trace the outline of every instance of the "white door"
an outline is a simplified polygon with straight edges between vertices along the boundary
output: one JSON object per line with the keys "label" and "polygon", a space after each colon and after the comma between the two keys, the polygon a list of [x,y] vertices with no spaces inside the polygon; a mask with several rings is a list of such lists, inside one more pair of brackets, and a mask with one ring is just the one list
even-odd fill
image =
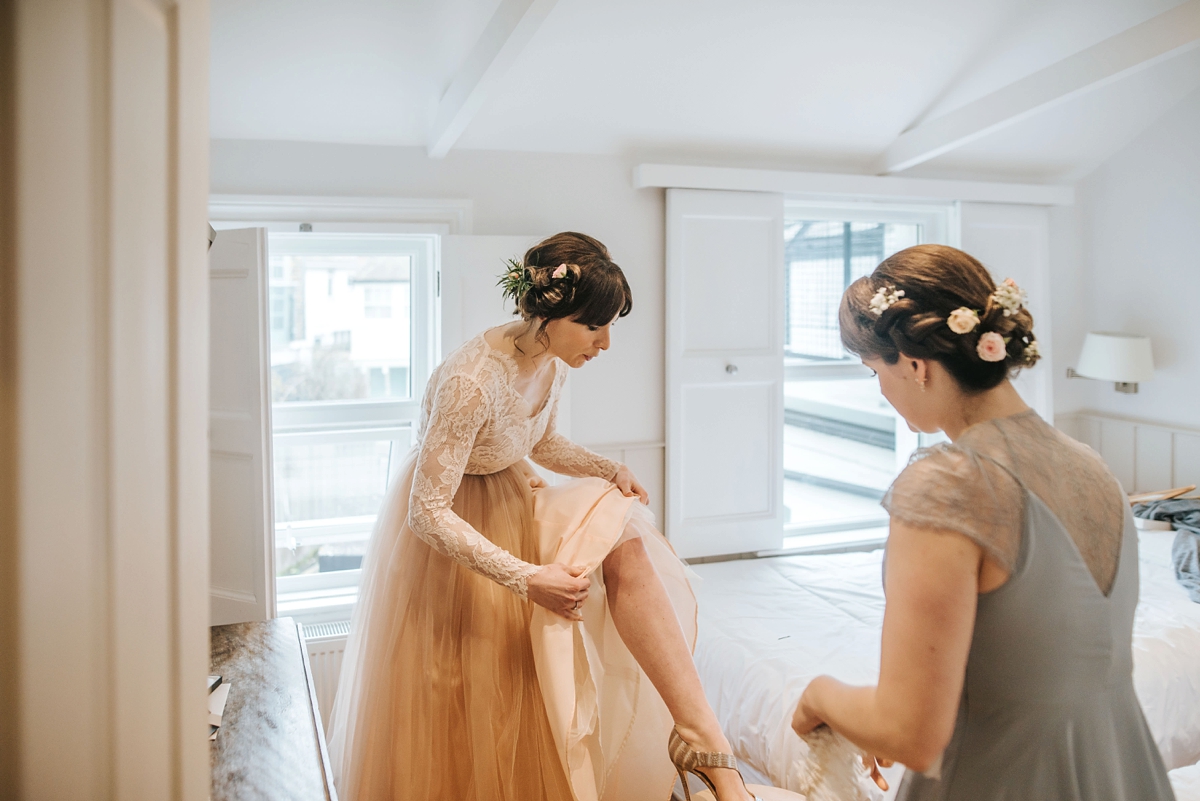
{"label": "white door", "polygon": [[211,625],[270,619],[275,614],[273,497],[271,483],[271,417],[267,239],[266,228],[219,230],[210,253],[210,516],[211,544],[210,607]]}
{"label": "white door", "polygon": [[667,308],[666,354],[667,380],[667,485],[666,532],[680,556],[685,558],[748,552],[781,547],[783,519],[783,197],[777,194],[668,189],[666,210]]}
{"label": "white door", "polygon": [[1042,358],[1034,368],[1021,371],[1014,385],[1025,401],[1047,422],[1053,423],[1053,368],[1051,362],[1051,349],[1048,208],[1039,206],[975,203],[963,203],[961,207],[961,248],[982,262],[998,282],[1010,277],[1028,293],[1030,311],[1033,315]]}

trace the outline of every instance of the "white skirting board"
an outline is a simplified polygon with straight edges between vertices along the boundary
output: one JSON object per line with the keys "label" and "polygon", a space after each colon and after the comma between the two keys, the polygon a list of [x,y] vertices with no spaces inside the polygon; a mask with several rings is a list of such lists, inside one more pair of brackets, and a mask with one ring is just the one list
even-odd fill
{"label": "white skirting board", "polygon": [[1055,416],[1056,427],[1099,452],[1127,492],[1131,493],[1151,491],[1200,483],[1200,431],[1082,411]]}
{"label": "white skirting board", "polygon": [[349,632],[349,621],[317,624],[303,627],[313,678],[319,712],[327,735],[330,717],[337,689],[341,667]]}

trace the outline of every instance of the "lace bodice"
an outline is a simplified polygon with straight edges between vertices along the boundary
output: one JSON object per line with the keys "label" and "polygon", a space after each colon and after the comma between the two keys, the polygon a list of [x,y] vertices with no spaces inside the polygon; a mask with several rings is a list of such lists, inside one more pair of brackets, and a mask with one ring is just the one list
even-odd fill
{"label": "lace bodice", "polygon": [[1047,424],[1033,410],[971,426],[955,443],[937,445],[916,452],[908,467],[898,476],[882,502],[892,516],[909,524],[958,532],[977,542],[993,560],[1011,572],[1019,554],[1025,509],[1023,488],[1040,497],[1067,530],[1101,590],[1107,594],[1115,577],[1128,499],[1098,453]]}
{"label": "lace bodice", "polygon": [[569,476],[612,478],[620,465],[575,444],[556,432],[555,421],[567,367],[556,359],[550,393],[540,409],[534,410],[514,386],[518,367],[510,356],[492,347],[481,334],[452,353],[434,371],[424,396],[418,432],[418,454],[409,507],[409,527],[431,546],[470,569],[488,577],[525,597],[528,578],[541,567],[525,562],[491,542],[452,511],[452,503],[464,473],[478,475],[496,473],[528,457],[552,471]]}

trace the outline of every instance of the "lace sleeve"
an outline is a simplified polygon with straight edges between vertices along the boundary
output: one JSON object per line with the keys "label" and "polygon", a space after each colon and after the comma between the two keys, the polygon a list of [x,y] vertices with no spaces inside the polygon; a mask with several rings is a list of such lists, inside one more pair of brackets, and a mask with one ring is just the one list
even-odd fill
{"label": "lace sleeve", "polygon": [[587,477],[592,476],[607,479],[612,479],[621,465],[617,462],[606,458],[569,440],[555,430],[556,425],[558,393],[562,389],[560,385],[555,387],[555,395],[552,399],[554,406],[551,410],[546,430],[539,442],[535,444],[530,455],[535,462],[556,473],[576,477]]}
{"label": "lace sleeve", "polygon": [[452,511],[452,502],[458,488],[476,436],[488,419],[487,401],[478,383],[468,376],[450,375],[439,386],[430,411],[414,474],[408,523],[415,533],[434,548],[470,569],[503,585],[521,597],[526,597],[527,579],[541,568],[523,561],[490,541]]}
{"label": "lace sleeve", "polygon": [[882,500],[882,504],[892,518],[913,526],[958,532],[977,543],[994,560],[1008,570],[1012,571],[1019,549],[1024,510],[1023,491],[1020,484],[1000,465],[967,449],[951,445],[940,445],[917,452],[907,468],[899,475]]}

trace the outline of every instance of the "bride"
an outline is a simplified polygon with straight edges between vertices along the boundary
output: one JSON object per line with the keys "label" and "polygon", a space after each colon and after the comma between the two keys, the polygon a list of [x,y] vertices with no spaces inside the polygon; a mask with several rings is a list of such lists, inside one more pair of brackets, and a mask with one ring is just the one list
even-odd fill
{"label": "bride", "polygon": [[[485,332],[449,355],[431,376],[423,404],[417,443],[389,492],[371,540],[332,717],[329,747],[339,793],[346,801],[474,799],[491,801],[667,799],[675,776],[694,772],[722,801],[749,800],[728,743],[704,694],[690,654],[695,634],[695,602],[681,564],[652,523],[645,490],[628,468],[578,446],[555,431],[555,416],[568,367],[579,368],[609,348],[611,324],[633,308],[628,282],[601,242],[579,233],[560,233],[538,244],[501,281],[523,319]],[[547,488],[526,457],[557,473],[579,478]]]}

